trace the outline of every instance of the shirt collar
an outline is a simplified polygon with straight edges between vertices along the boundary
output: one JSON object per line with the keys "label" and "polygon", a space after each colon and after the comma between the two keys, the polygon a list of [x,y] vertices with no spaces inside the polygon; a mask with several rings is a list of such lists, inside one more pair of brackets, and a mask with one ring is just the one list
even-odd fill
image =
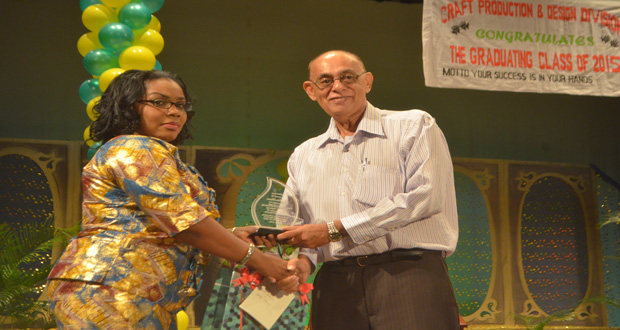
{"label": "shirt collar", "polygon": [[[361,131],[372,135],[385,136],[382,124],[380,118],[380,112],[373,105],[368,102],[361,120],[354,135],[355,136]],[[321,148],[329,142],[337,141],[341,138],[337,127],[333,118],[330,119],[330,124],[326,132],[319,137],[319,143],[317,148]]]}

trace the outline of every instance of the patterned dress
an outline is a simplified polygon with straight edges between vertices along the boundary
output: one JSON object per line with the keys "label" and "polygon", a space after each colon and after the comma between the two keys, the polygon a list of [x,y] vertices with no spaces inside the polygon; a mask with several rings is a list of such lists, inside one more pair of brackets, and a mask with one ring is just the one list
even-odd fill
{"label": "patterned dress", "polygon": [[201,282],[201,271],[198,265],[205,260],[200,251],[188,245],[175,242],[173,236],[209,216],[218,220],[220,215],[215,202],[215,193],[193,167],[180,161],[177,147],[157,138],[135,135],[118,136],[104,144],[84,169],[82,174],[83,206],[82,230],[77,237],[73,238],[49,275],[48,293],[60,329],[163,329],[176,328],[174,315],[196,298]]}

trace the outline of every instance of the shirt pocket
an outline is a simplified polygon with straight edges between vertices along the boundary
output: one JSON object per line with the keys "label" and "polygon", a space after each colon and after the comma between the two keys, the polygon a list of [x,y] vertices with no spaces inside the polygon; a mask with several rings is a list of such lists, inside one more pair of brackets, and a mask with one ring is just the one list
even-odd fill
{"label": "shirt pocket", "polygon": [[361,166],[359,177],[355,185],[353,192],[353,200],[358,203],[368,206],[375,206],[381,199],[395,195],[403,191],[404,182],[402,182],[400,172],[397,168],[369,163]]}

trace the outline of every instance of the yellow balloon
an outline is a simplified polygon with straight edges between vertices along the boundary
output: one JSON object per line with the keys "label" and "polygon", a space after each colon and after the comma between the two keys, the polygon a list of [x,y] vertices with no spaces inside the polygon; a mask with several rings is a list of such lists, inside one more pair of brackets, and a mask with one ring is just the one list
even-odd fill
{"label": "yellow balloon", "polygon": [[133,29],[134,35],[138,35],[142,34],[145,32],[150,29],[160,32],[161,30],[161,24],[159,20],[153,15],[151,15],[151,19],[149,23],[146,27],[140,29],[134,30]]}
{"label": "yellow balloon", "polygon": [[134,45],[138,46],[142,46],[147,48],[152,51],[156,57],[163,49],[164,45],[164,40],[160,33],[155,30],[151,29],[147,29],[144,33],[135,36],[134,41]]}
{"label": "yellow balloon", "polygon": [[146,28],[148,29],[152,29],[158,32],[161,32],[161,22],[153,15],[151,15],[151,20],[147,26]]}
{"label": "yellow balloon", "polygon": [[96,4],[89,6],[83,11],[82,16],[82,21],[85,27],[92,31],[98,32],[103,26],[116,20],[116,15],[113,10],[106,6],[102,4]]}
{"label": "yellow balloon", "polygon": [[98,103],[101,98],[101,96],[98,96],[91,99],[87,105],[87,107],[86,111],[89,118],[93,121],[94,121],[99,117],[99,113],[98,112],[94,110],[94,106]]}
{"label": "yellow balloon", "polygon": [[114,78],[124,72],[125,72],[125,70],[121,68],[112,68],[103,72],[99,78],[99,85],[100,89],[104,92],[110,84]]}
{"label": "yellow balloon", "polygon": [[99,41],[97,32],[89,32],[84,34],[80,37],[78,41],[77,46],[79,52],[83,57],[89,52],[95,49],[104,48]]}
{"label": "yellow balloon", "polygon": [[127,70],[133,69],[144,70],[151,70],[155,67],[156,60],[155,56],[152,51],[145,47],[141,46],[131,46],[126,49],[120,54],[119,59],[119,63],[122,69]]}
{"label": "yellow balloon", "polygon": [[184,330],[188,329],[189,323],[189,318],[187,314],[182,310],[178,312],[176,316],[177,318],[177,329],[180,330]]}
{"label": "yellow balloon", "polygon": [[101,0],[102,3],[108,6],[113,8],[117,8],[117,9],[122,7],[129,3],[132,0]]}
{"label": "yellow balloon", "polygon": [[90,124],[89,127],[88,125],[84,131],[83,137],[85,142],[88,147],[92,146],[92,145],[96,142],[92,140],[90,136]]}
{"label": "yellow balloon", "polygon": [[287,160],[283,160],[277,165],[276,169],[278,173],[279,174],[280,174],[285,183],[289,176],[287,169]]}

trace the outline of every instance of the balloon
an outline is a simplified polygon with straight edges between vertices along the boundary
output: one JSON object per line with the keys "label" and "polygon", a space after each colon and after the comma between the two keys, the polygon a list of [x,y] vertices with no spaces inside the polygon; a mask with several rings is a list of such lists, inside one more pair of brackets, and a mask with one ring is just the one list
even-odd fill
{"label": "balloon", "polygon": [[159,20],[153,15],[151,15],[151,20],[149,24],[145,27],[141,29],[134,30],[134,35],[139,35],[144,33],[149,29],[156,30],[154,31],[160,32],[161,30],[161,24]]}
{"label": "balloon", "polygon": [[163,50],[164,44],[164,40],[160,33],[152,29],[148,29],[139,35],[136,35],[133,45],[146,47],[153,52],[153,54],[157,56]]}
{"label": "balloon", "polygon": [[90,79],[85,81],[80,85],[79,90],[79,94],[80,98],[83,103],[87,104],[94,98],[101,95],[102,93],[100,88],[98,79]]}
{"label": "balloon", "polygon": [[88,7],[83,11],[82,16],[82,21],[85,27],[92,31],[96,31],[100,30],[103,26],[114,21],[116,16],[114,11],[102,4],[95,4]]}
{"label": "balloon", "polygon": [[80,0],[80,7],[82,12],[88,7],[91,5],[96,4],[102,4],[100,0]]}
{"label": "balloon", "polygon": [[101,43],[104,47],[113,51],[118,52],[123,50],[132,45],[134,38],[133,32],[130,27],[122,23],[109,23],[101,28],[98,35]]}
{"label": "balloon", "polygon": [[90,102],[88,102],[86,110],[88,117],[93,121],[94,121],[99,117],[99,113],[98,112],[94,110],[94,106],[100,101],[101,97],[102,96],[98,96],[90,100]]}
{"label": "balloon", "polygon": [[108,6],[112,8],[119,8],[124,6],[130,2],[132,0],[101,0],[101,2]]}
{"label": "balloon", "polygon": [[278,174],[280,174],[285,183],[289,176],[287,169],[287,160],[284,160],[277,164],[276,171],[277,169]]}
{"label": "balloon", "polygon": [[151,19],[149,24],[147,26],[148,29],[152,29],[157,31],[158,32],[162,31],[161,30],[161,22],[153,15],[151,15]]}
{"label": "balloon", "polygon": [[189,319],[187,314],[182,310],[178,312],[176,316],[177,320],[177,329],[180,330],[184,330],[188,329],[189,323]]}
{"label": "balloon", "polygon": [[163,69],[160,62],[157,59],[154,67],[152,70],[159,70],[161,71]]}
{"label": "balloon", "polygon": [[79,52],[83,57],[89,52],[95,49],[100,48],[104,48],[99,41],[97,33],[93,32],[89,32],[84,34],[80,37],[78,41],[77,46]]}
{"label": "balloon", "polygon": [[121,53],[119,57],[119,61],[120,67],[126,70],[134,69],[143,70],[151,70],[154,66],[156,62],[155,56],[148,48],[141,46],[133,46],[128,48]]}
{"label": "balloon", "polygon": [[120,68],[111,68],[102,73],[99,79],[99,86],[101,90],[101,91],[105,91],[113,79],[117,76],[126,71]]}
{"label": "balloon", "polygon": [[87,159],[90,161],[94,156],[102,144],[101,141],[99,141],[94,143],[89,147],[89,148],[87,152]]}
{"label": "balloon", "polygon": [[148,7],[142,3],[130,3],[122,8],[119,13],[118,17],[119,21],[125,24],[134,30],[141,29],[145,27],[150,23],[152,15]]}
{"label": "balloon", "polygon": [[163,6],[164,0],[143,0],[144,4],[150,9],[151,13],[154,13],[158,11]]}
{"label": "balloon", "polygon": [[96,49],[87,53],[83,59],[83,63],[86,70],[91,74],[95,76],[99,76],[105,71],[111,68],[119,67],[118,57],[111,50],[103,49]]}
{"label": "balloon", "polygon": [[87,126],[85,130],[84,129],[83,137],[86,144],[86,145],[90,147],[91,146],[95,143],[95,141],[91,139],[90,134],[90,126],[91,125]]}

